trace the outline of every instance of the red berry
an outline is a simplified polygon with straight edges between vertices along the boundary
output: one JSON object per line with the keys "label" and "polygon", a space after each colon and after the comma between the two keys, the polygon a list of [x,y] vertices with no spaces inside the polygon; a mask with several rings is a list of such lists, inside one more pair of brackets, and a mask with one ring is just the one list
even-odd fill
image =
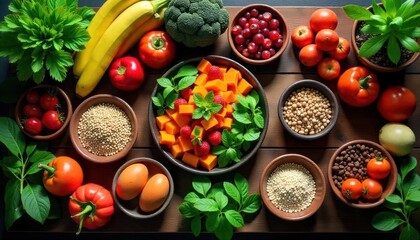
{"label": "red berry", "polygon": [[186,88],[182,90],[181,91],[180,93],[183,98],[187,100],[189,99],[189,98],[192,94],[192,89],[188,87],[189,88]]}
{"label": "red berry", "polygon": [[186,138],[190,138],[192,131],[192,127],[189,125],[185,125],[181,127],[180,130],[180,136]]}
{"label": "red berry", "polygon": [[211,66],[209,69],[208,73],[206,74],[208,74],[208,78],[206,79],[210,80],[219,79],[223,79],[223,74],[219,67],[217,66]]}
{"label": "red berry", "polygon": [[226,105],[226,103],[224,99],[221,95],[218,95],[214,96],[213,102],[218,103],[222,105],[224,108]]}
{"label": "red berry", "polygon": [[213,146],[215,146],[219,145],[222,141],[222,134],[221,132],[216,130],[217,131],[213,131],[209,133],[208,132],[207,138],[208,142]]}
{"label": "red berry", "polygon": [[198,144],[194,145],[194,147],[195,155],[200,156],[198,157],[204,156],[208,154],[209,154],[210,150],[210,144],[205,140],[204,140],[200,143],[202,144]]}
{"label": "red berry", "polygon": [[182,98],[179,98],[175,100],[174,105],[175,110],[179,111],[177,110],[179,110],[179,105],[184,105],[188,103],[186,99]]}

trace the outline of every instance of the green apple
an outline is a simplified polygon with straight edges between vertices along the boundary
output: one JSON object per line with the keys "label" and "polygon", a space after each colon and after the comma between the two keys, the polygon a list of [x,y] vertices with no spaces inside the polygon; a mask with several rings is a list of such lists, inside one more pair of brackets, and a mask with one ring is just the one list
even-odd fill
{"label": "green apple", "polygon": [[387,123],[380,129],[379,134],[379,143],[387,150],[393,155],[398,157],[406,155],[410,153],[414,146],[416,139],[414,132],[406,125],[399,123]]}

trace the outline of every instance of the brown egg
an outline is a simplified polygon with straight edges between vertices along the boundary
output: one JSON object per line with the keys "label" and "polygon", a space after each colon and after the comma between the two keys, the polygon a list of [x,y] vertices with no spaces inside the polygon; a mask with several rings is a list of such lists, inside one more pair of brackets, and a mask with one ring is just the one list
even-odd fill
{"label": "brown egg", "polygon": [[147,182],[148,178],[148,169],[144,164],[140,163],[136,163],[129,166],[122,171],[117,180],[116,188],[116,192],[119,198],[123,200],[130,200],[136,197],[144,188]]}
{"label": "brown egg", "polygon": [[169,193],[169,189],[170,187],[168,178],[163,174],[159,173],[152,176],[147,182],[140,196],[139,202],[139,206],[142,211],[147,212],[151,212],[157,210],[165,201]]}

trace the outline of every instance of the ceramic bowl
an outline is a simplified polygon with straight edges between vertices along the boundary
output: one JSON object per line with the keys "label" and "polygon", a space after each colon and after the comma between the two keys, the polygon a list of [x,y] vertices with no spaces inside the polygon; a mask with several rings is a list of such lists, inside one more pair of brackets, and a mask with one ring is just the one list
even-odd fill
{"label": "ceramic bowl", "polygon": [[[380,145],[374,142],[367,140],[354,140],[346,143],[339,147],[334,153],[330,159],[328,166],[327,173],[328,180],[331,188],[332,188],[334,195],[344,203],[349,206],[362,209],[371,208],[381,205],[385,200],[385,196],[386,196],[394,192],[396,186],[398,175],[398,171],[395,162],[389,152]],[[351,201],[344,197],[342,193],[340,188],[335,184],[336,179],[335,175],[338,176],[338,170],[333,170],[337,157],[341,156],[342,152],[347,150],[349,146],[354,148],[361,152],[366,151],[373,155],[366,157],[362,160],[364,163],[360,165],[360,168],[366,168],[366,158],[368,161],[372,157],[379,155],[373,151],[379,151],[381,156],[386,158],[391,165],[391,172],[387,178],[381,181],[383,187],[383,191],[382,195],[379,199],[371,201],[366,200],[362,197],[355,201]],[[348,177],[343,177],[343,181]],[[366,146],[364,147],[362,151],[362,146]]]}
{"label": "ceramic bowl", "polygon": [[[134,218],[139,219],[145,219],[154,217],[162,213],[168,206],[173,196],[174,192],[174,184],[173,179],[170,173],[166,167],[162,164],[156,160],[150,158],[142,157],[138,157],[130,160],[124,163],[117,171],[114,176],[112,184],[112,191],[113,197],[118,208],[127,215]],[[163,174],[168,178],[169,182],[169,192],[163,204],[156,210],[152,212],[144,212],[140,209],[139,204],[139,196],[138,196],[131,200],[123,200],[119,198],[116,192],[116,189],[118,178],[123,170],[129,166],[136,163],[144,164],[148,170],[149,179],[154,175],[159,173]]]}
{"label": "ceramic bowl", "polygon": [[[28,89],[20,96],[17,102],[15,109],[15,118],[17,123],[22,130],[24,134],[33,139],[41,141],[46,141],[51,140],[56,138],[65,132],[72,116],[73,111],[72,104],[67,94],[60,88],[56,86],[52,85],[41,84]],[[57,130],[48,130],[45,126],[41,133],[37,135],[32,134],[25,130],[23,123],[25,118],[26,118],[23,113],[23,109],[28,103],[26,100],[26,96],[30,91],[35,91],[39,93],[41,97],[45,93],[49,92],[53,94],[58,97],[59,105],[59,110],[63,115],[65,119],[62,126]],[[39,100],[36,105],[40,106]]]}
{"label": "ceramic bowl", "polygon": [[[285,89],[281,95],[278,104],[278,116],[285,130],[291,135],[299,139],[304,140],[315,140],[323,137],[329,133],[334,127],[338,118],[339,108],[337,100],[334,94],[327,86],[320,82],[314,80],[307,79],[303,80],[300,80],[292,84]],[[317,133],[313,134],[301,134],[296,131],[292,129],[286,121],[283,111],[284,106],[291,93],[302,88],[308,88],[317,90],[320,92],[328,99],[331,106],[331,118],[327,126],[321,131]]]}
{"label": "ceramic bowl", "polygon": [[[261,175],[259,183],[260,193],[264,204],[267,209],[273,214],[280,218],[285,220],[296,221],[305,219],[313,215],[321,206],[324,200],[326,192],[326,181],[323,174],[321,170],[316,163],[307,157],[299,154],[286,154],[278,157],[273,160],[266,166]],[[275,206],[272,200],[270,200],[269,195],[267,191],[267,182],[274,170],[275,170],[280,166],[284,164],[289,164],[293,163],[301,166],[307,169],[310,173],[315,183],[315,194],[313,199],[309,206],[304,209],[300,211],[290,213]]]}
{"label": "ceramic bowl", "polygon": [[[251,4],[246,6],[245,6],[237,13],[234,16],[228,27],[227,37],[228,35],[228,41],[233,52],[242,62],[253,65],[263,65],[268,64],[278,59],[287,47],[289,40],[289,36],[287,24],[284,17],[282,15],[277,9],[271,6],[264,4]],[[276,53],[268,59],[256,59],[244,56],[235,46],[235,40],[232,34],[232,28],[238,24],[238,20],[253,9],[257,9],[261,15],[264,12],[270,12],[274,18],[279,19],[279,27],[282,37],[283,43],[281,47],[276,49]]]}
{"label": "ceramic bowl", "polygon": [[[175,158],[171,151],[171,149],[165,145],[160,144],[160,130],[157,125],[155,109],[152,101],[150,101],[149,108],[149,120],[150,128],[153,138],[159,149],[168,160],[182,169],[196,174],[209,175],[215,175],[225,173],[236,169],[244,164],[254,156],[262,142],[266,134],[268,123],[268,101],[261,85],[256,77],[248,70],[240,64],[228,58],[214,55],[209,56],[203,57],[214,65],[229,67],[233,67],[241,72],[241,76],[251,84],[258,94],[260,103],[259,102],[264,119],[264,127],[261,131],[259,139],[253,142],[251,148],[243,154],[239,162],[223,167],[215,167],[209,171],[199,166],[198,169],[187,164],[179,158]],[[183,65],[190,64],[196,66],[204,58],[198,57],[183,61],[177,64],[167,71],[162,77],[173,77]],[[156,86],[151,96],[156,96],[158,90],[158,86]]]}
{"label": "ceramic bowl", "polygon": [[[70,126],[70,135],[71,141],[74,147],[79,154],[86,159],[96,163],[107,163],[115,161],[120,159],[127,155],[136,140],[138,129],[138,125],[136,116],[132,108],[125,101],[118,97],[108,94],[98,94],[88,98],[81,103],[75,110],[71,119]],[[89,150],[82,146],[78,131],[80,120],[83,115],[90,107],[95,106],[103,103],[107,103],[112,104],[119,108],[126,114],[131,124],[131,135],[129,136],[129,140],[125,147],[120,151],[115,154],[108,156],[101,155],[92,153]]]}

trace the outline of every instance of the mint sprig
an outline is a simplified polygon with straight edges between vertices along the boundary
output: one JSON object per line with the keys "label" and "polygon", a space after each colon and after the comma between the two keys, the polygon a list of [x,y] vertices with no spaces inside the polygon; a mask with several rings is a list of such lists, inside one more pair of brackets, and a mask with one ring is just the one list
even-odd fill
{"label": "mint sprig", "polygon": [[213,102],[214,98],[214,91],[209,91],[204,98],[200,95],[198,94],[194,94],[193,97],[195,104],[198,107],[193,111],[192,116],[193,119],[198,119],[203,118],[207,120],[209,120],[213,114],[217,113],[221,110],[223,106],[219,103]]}
{"label": "mint sprig", "polygon": [[390,210],[378,212],[372,219],[372,227],[381,231],[389,231],[399,227],[401,230],[399,238],[401,240],[416,240],[420,239],[419,231],[411,224],[411,215],[420,211],[420,177],[417,168],[417,161],[415,157],[411,156],[412,157],[407,157],[402,160],[400,168],[395,192],[385,197],[384,206]]}
{"label": "mint sprig", "polygon": [[193,180],[192,184],[194,191],[187,194],[179,207],[180,213],[186,218],[191,219],[191,229],[194,236],[198,237],[202,231],[203,225],[207,231],[214,234],[220,240],[227,240],[232,238],[235,229],[245,226],[245,215],[256,213],[261,207],[261,198],[259,194],[248,194],[249,186],[245,177],[237,173],[234,177],[233,183],[228,181],[214,183],[213,185],[210,179],[204,176],[196,176]]}

